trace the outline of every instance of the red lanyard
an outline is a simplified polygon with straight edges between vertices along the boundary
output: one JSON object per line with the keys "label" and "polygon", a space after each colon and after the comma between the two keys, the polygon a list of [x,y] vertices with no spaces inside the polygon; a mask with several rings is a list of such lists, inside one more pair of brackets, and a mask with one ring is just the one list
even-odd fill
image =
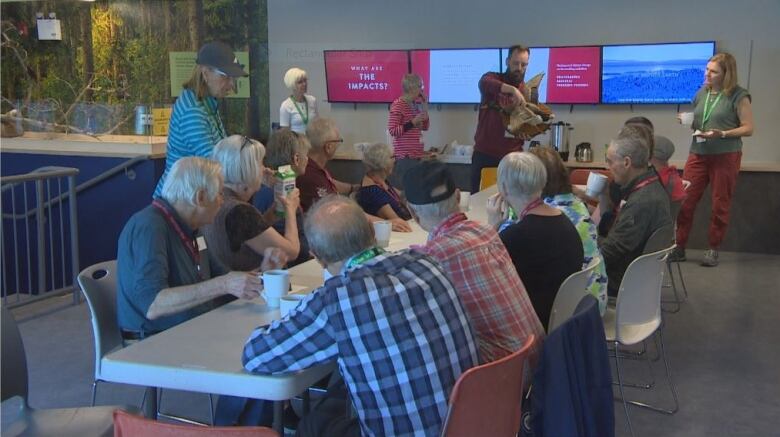
{"label": "red lanyard", "polygon": [[385,183],[380,181],[371,176],[368,177],[378,186],[383,189],[396,201],[399,206],[403,207],[403,203],[401,201],[400,197],[391,185],[387,184],[387,189],[382,185]]}
{"label": "red lanyard", "polygon": [[528,204],[518,215],[516,222],[518,222],[522,221],[525,216],[527,216],[530,211],[544,203],[543,202],[541,198],[537,198]]}
{"label": "red lanyard", "polygon": [[327,181],[328,181],[329,187],[328,187],[331,193],[337,193],[337,188],[334,180],[328,170],[324,168],[319,166],[320,165],[310,159],[310,162],[315,166],[324,174]]}
{"label": "red lanyard", "polygon": [[196,241],[192,238],[187,236],[171,213],[162,202],[155,199],[152,203],[153,206],[159,210],[168,223],[174,230],[177,234],[187,250],[196,267],[199,276],[203,279],[200,263],[200,256]]}
{"label": "red lanyard", "polygon": [[[636,184],[625,196],[623,200],[627,200],[630,195],[635,192],[639,190],[652,183],[659,181],[658,175],[648,178]],[[617,217],[619,213],[622,208],[622,201],[614,207],[615,215],[615,221],[617,221]]]}

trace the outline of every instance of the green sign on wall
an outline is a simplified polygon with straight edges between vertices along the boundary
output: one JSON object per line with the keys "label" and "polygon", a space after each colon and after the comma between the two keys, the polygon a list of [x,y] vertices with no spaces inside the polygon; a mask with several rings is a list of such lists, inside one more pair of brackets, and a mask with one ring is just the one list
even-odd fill
{"label": "green sign on wall", "polygon": [[[179,95],[182,89],[182,84],[189,79],[195,66],[197,52],[169,52],[171,96],[175,97]],[[250,98],[249,87],[249,77],[236,79],[236,93],[228,96],[228,98]],[[235,53],[239,63],[243,65],[245,70],[249,74],[248,63],[248,52],[239,51]]]}

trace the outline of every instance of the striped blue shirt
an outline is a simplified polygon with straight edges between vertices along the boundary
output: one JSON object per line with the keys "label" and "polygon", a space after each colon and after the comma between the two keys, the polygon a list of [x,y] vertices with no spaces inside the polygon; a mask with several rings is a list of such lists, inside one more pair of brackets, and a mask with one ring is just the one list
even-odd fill
{"label": "striped blue shirt", "polygon": [[251,335],[245,346],[243,360],[246,370],[257,373],[277,373],[292,372],[332,360],[337,361],[359,419],[363,436],[438,436],[447,413],[449,395],[460,373],[478,364],[478,353],[470,324],[455,288],[439,265],[431,257],[415,251],[402,251],[394,254],[385,253],[326,281],[324,285],[309,295],[283,319],[274,322],[267,328],[258,328]]}
{"label": "striped blue shirt", "polygon": [[165,178],[175,162],[184,157],[191,156],[210,158],[215,144],[227,136],[217,108],[217,100],[209,95],[199,102],[194,91],[184,88],[175,102],[170,120],[167,147],[166,168],[157,185],[155,192],[156,197],[160,196]]}

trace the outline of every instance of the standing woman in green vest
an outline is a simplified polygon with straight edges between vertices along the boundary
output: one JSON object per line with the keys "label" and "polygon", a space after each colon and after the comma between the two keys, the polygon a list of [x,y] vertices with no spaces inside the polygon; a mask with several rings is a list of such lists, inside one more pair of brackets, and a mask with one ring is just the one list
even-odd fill
{"label": "standing woman in green vest", "polygon": [[695,209],[707,185],[711,186],[712,200],[712,209],[708,234],[708,248],[700,265],[713,267],[718,264],[718,250],[727,229],[731,201],[740,169],[742,150],[742,138],[753,135],[754,127],[750,93],[738,85],[736,60],[730,53],[719,53],[710,58],[706,66],[704,84],[694,97],[694,119],[691,127],[694,131],[689,157],[685,165],[683,178],[691,182],[687,195],[677,218],[677,249],[672,255],[673,260],[682,261],[686,259],[685,250],[691,227]]}
{"label": "standing woman in green vest", "polygon": [[218,100],[236,91],[236,78],[248,76],[232,50],[227,44],[216,41],[205,44],[198,52],[195,67],[189,80],[183,84],[183,88],[174,105],[169,125],[165,170],[157,185],[155,196],[160,195],[165,178],[175,162],[181,158],[191,156],[210,158],[216,143],[228,136],[218,111]]}
{"label": "standing woman in green vest", "polygon": [[290,96],[283,101],[280,108],[280,127],[289,127],[292,131],[305,135],[308,123],[318,115],[317,104],[314,96],[307,94],[308,88],[308,80],[306,72],[299,68],[293,67],[288,70],[284,77],[284,81],[285,85],[291,92]]}

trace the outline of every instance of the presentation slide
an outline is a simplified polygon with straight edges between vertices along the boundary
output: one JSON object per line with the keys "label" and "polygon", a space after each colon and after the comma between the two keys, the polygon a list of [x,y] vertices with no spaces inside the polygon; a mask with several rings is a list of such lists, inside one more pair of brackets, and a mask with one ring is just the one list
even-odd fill
{"label": "presentation slide", "polygon": [[368,103],[389,103],[402,94],[402,78],[408,71],[408,50],[380,50],[376,51],[324,51],[328,101],[333,102]]}
{"label": "presentation slide", "polygon": [[689,103],[698,89],[702,86],[704,73],[708,59],[713,55],[715,47],[714,42],[702,42],[700,43],[683,43],[636,45],[604,46],[602,59],[602,103],[624,104],[641,103]]}
{"label": "presentation slide", "polygon": [[539,73],[546,73],[539,87],[539,102],[549,104],[594,104],[599,103],[600,59],[600,47],[535,47],[530,49],[529,65],[526,71],[525,79],[529,80]]}
{"label": "presentation slide", "polygon": [[476,104],[480,102],[480,96],[478,85],[480,77],[485,73],[491,71],[496,72],[501,70],[500,49],[455,49],[415,50],[411,51],[411,62],[412,72],[419,75],[422,79],[426,96],[431,103],[469,103]]}

